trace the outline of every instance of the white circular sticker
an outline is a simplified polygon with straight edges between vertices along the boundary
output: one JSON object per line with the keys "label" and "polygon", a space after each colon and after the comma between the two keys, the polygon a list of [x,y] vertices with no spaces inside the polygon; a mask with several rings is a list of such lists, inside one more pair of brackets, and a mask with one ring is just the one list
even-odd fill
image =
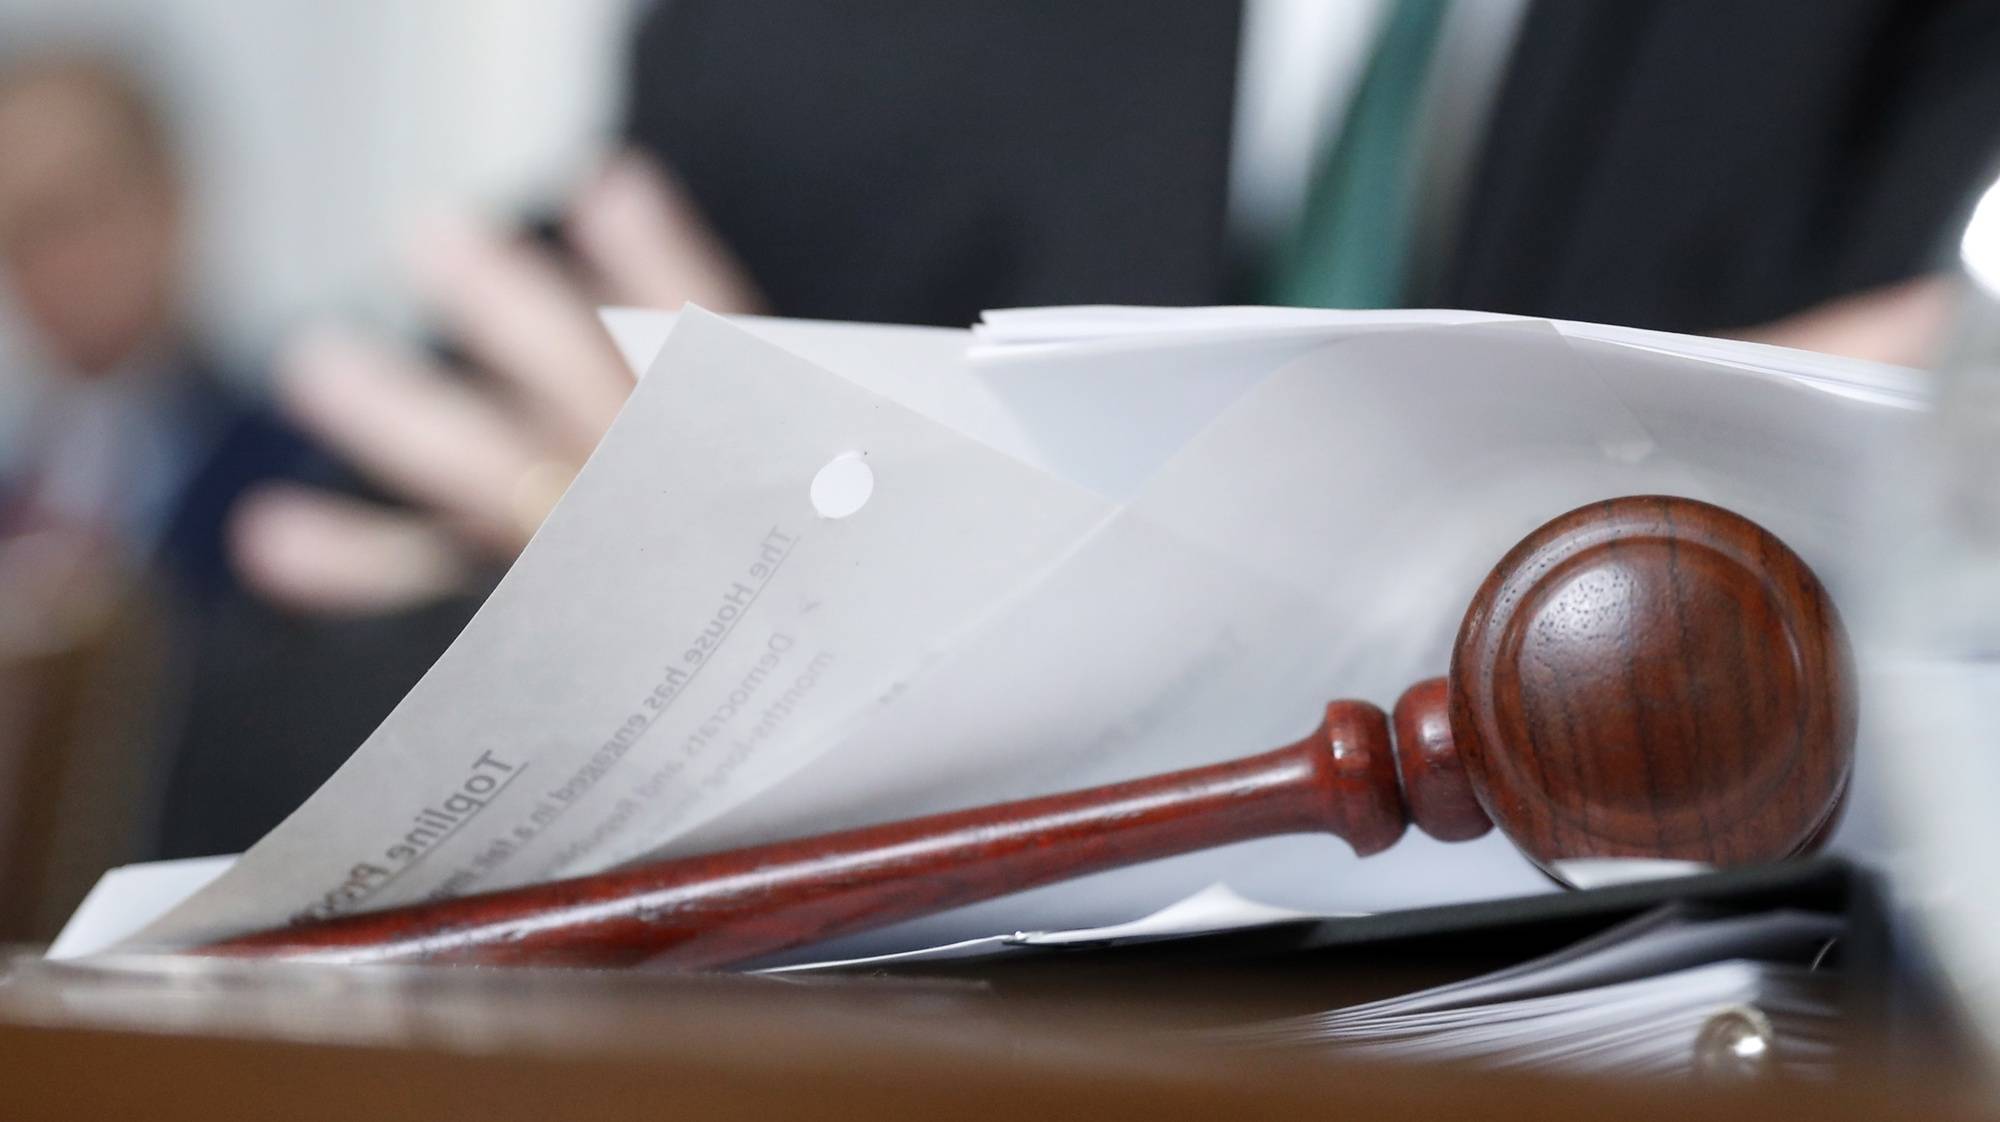
{"label": "white circular sticker", "polygon": [[874,474],[860,453],[845,453],[835,458],[820,469],[811,481],[810,496],[814,508],[821,517],[832,519],[846,518],[861,509],[871,497],[874,486]]}

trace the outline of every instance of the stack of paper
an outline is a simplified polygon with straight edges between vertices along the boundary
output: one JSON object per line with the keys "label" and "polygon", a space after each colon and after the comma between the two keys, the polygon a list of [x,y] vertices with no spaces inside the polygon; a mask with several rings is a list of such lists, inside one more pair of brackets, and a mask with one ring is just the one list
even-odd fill
{"label": "stack of paper", "polygon": [[[1831,1075],[1839,1028],[1837,978],[1816,968],[1841,935],[1841,921],[1825,914],[1780,910],[1744,916],[1702,918],[1670,905],[1544,958],[1465,981],[1344,1009],[1217,1032],[1214,1037],[1233,1044],[1323,1049],[1344,1056],[1472,1062],[1495,1067],[1531,1067],[1624,1076],[1730,1073],[1742,1062],[1799,1076]],[[1715,1036],[1742,1027],[1723,1041]]]}
{"label": "stack of paper", "polygon": [[[1762,522],[1802,552],[1839,597],[1854,584],[1858,450],[1898,433],[1922,404],[1915,374],[1742,344],[1462,313],[1335,313],[1232,309],[1051,309],[992,314],[976,333],[615,311],[607,319],[645,377],[570,492],[460,639],[337,775],[262,843],[123,944],[168,947],[254,928],[591,872],[647,854],[699,851],[1037,794],[1241,755],[1303,735],[1331,696],[1391,702],[1410,682],[1441,673],[1462,609],[1483,574],[1517,538],[1554,514],[1609,495],[1668,491],[1721,503]],[[1448,847],[1415,835],[1363,862],[1332,837],[1294,837],[1247,843],[1030,892],[825,949],[828,955],[872,953],[1018,929],[1087,927],[1130,920],[1218,881],[1268,905],[1317,913],[1388,909],[1544,891],[1548,883],[1499,837]]]}

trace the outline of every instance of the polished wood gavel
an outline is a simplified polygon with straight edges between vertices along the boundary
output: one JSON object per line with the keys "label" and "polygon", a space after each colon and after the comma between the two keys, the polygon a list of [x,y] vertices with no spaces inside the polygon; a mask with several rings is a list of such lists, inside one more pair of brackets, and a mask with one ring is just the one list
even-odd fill
{"label": "polished wood gavel", "polygon": [[720,853],[632,865],[604,873],[263,932],[199,948],[198,953],[347,962],[419,962],[713,968],[1086,874],[1263,836],[1330,831],[1365,856],[1390,847],[1411,822],[1444,841],[1476,838],[1495,824],[1542,868],[1576,858],[1660,857],[1728,867],[1803,853],[1821,841],[1846,790],[1857,720],[1855,672],[1841,621],[1820,582],[1796,554],[1760,526],[1721,508],[1678,497],[1630,497],[1583,506],[1540,527],[1497,564],[1475,595],[1456,638],[1448,677],[1411,686],[1389,717],[1363,700],[1331,702],[1317,731],[1294,744],[1242,759],[1129,782]]}

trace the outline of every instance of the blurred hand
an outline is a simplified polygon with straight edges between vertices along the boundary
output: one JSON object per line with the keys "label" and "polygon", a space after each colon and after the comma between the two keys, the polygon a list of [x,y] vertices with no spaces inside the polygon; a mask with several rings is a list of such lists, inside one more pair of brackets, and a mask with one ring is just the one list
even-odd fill
{"label": "blurred hand", "polygon": [[435,228],[414,248],[413,264],[419,292],[435,304],[451,334],[487,377],[457,378],[414,350],[323,325],[308,332],[289,348],[279,365],[280,402],[292,418],[382,487],[417,508],[401,511],[299,486],[272,485],[247,495],[231,515],[231,548],[238,570],[260,592],[296,608],[318,612],[367,613],[410,607],[460,589],[483,564],[507,562],[525,545],[609,425],[632,385],[632,375],[593,311],[602,302],[676,309],[690,300],[718,312],[756,312],[762,303],[742,269],[710,231],[678,185],[644,158],[629,154],[616,159],[575,199],[565,228],[587,275],[576,277],[545,252],[466,219]]}
{"label": "blurred hand", "polygon": [[1773,323],[1728,334],[1736,338],[1920,368],[1934,362],[1956,306],[1952,283],[1942,276],[1925,276],[1835,299]]}

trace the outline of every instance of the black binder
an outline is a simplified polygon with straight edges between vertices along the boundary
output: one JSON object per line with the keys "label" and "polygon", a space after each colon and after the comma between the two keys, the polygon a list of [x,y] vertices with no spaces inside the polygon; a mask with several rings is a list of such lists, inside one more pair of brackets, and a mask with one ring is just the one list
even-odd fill
{"label": "black binder", "polygon": [[1790,909],[1838,918],[1840,935],[1812,955],[1812,969],[1832,975],[1837,999],[1841,1058],[1874,1066],[1903,1051],[1920,1051],[1935,1061],[1938,1049],[1956,1048],[1957,1033],[1920,961],[1898,938],[1877,876],[1840,858],[1817,859],[1594,889],[1346,918],[1288,922],[1238,931],[1125,942],[1035,947],[998,957],[857,966],[865,974],[957,982],[1021,1009],[1058,1008],[1080,996],[1132,1002],[1159,1013],[1165,1031],[1201,1030],[1337,1008],[1480,975],[1553,953],[1669,904],[1705,917]]}

